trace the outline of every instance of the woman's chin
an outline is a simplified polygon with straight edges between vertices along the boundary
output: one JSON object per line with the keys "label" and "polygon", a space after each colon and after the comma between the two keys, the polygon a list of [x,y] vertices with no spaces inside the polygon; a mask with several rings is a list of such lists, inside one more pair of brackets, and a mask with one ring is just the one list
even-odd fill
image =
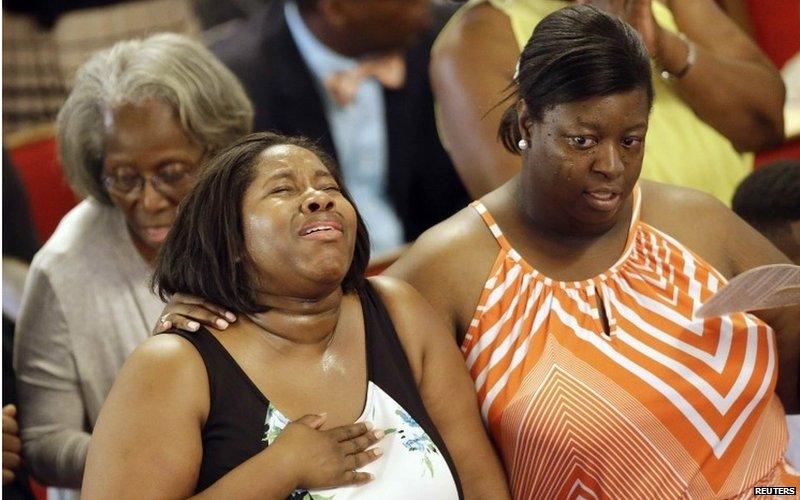
{"label": "woman's chin", "polygon": [[155,257],[156,253],[159,251],[165,240],[167,231],[153,233],[139,229],[140,228],[134,229],[129,226],[129,234],[134,245],[139,252],[146,260],[150,260]]}
{"label": "woman's chin", "polygon": [[344,249],[329,247],[322,251],[316,252],[310,255],[306,254],[302,267],[305,275],[314,281],[324,283],[341,282],[347,273],[352,263],[352,253]]}
{"label": "woman's chin", "polygon": [[340,284],[344,279],[349,268],[349,263],[346,264],[337,260],[329,259],[331,260],[318,261],[309,266],[304,274],[312,281],[318,283],[327,285]]}
{"label": "woman's chin", "polygon": [[161,226],[159,227],[149,227],[140,229],[140,233],[144,240],[152,247],[157,248],[161,246],[167,238],[170,227],[168,226]]}

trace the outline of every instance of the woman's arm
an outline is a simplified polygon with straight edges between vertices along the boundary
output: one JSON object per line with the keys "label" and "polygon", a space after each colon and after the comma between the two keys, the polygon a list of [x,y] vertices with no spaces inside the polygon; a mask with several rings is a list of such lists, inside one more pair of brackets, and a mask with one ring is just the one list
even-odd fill
{"label": "woman's arm", "polygon": [[[674,82],[680,95],[699,117],[729,139],[739,151],[757,151],[779,144],[783,139],[783,108],[785,97],[785,89],[779,73],[772,63],[750,38],[719,7],[713,0],[671,0],[666,2],[673,13],[678,29],[696,44],[696,61],[684,77]],[[674,34],[656,26],[656,42],[655,59],[664,67],[672,71],[679,71],[686,63],[686,45]],[[653,0],[638,0],[641,4]],[[627,0],[634,4],[637,0]]]}
{"label": "woman's arm", "polygon": [[466,499],[499,499],[510,498],[502,466],[488,438],[480,418],[474,387],[465,367],[463,359],[454,341],[455,336],[418,292],[404,282],[388,277],[371,278],[386,305],[415,375],[425,407],[444,440],[458,471]]}
{"label": "woman's arm", "polygon": [[[84,499],[167,498],[186,498],[192,496],[196,487],[202,455],[201,431],[210,408],[208,377],[205,366],[198,352],[185,340],[175,335],[160,335],[147,340],[126,361],[104,405],[93,434],[87,460],[82,495]],[[317,429],[325,422],[325,417],[308,415],[287,426],[273,444],[238,466],[197,496],[201,498],[284,499],[297,487],[327,487],[363,483],[372,479],[369,474],[353,471],[380,456],[373,451],[364,451],[379,439],[364,423],[321,431]]]}
{"label": "woman's arm", "polygon": [[433,49],[430,68],[432,86],[437,106],[438,120],[442,141],[470,195],[476,199],[500,186],[519,170],[519,158],[506,151],[497,139],[498,128],[502,115],[509,103],[500,104],[511,81],[520,51],[513,34],[510,22],[507,16],[486,2],[460,13],[441,34]]}
{"label": "woman's arm", "polygon": [[[760,311],[754,313],[775,329],[779,363],[776,391],[784,406],[786,413],[791,414],[800,413],[800,305]],[[771,264],[791,264],[791,260],[778,250],[772,243],[732,212],[726,208],[725,212],[726,220],[720,221],[722,227],[727,228],[727,236],[725,240],[734,276],[756,267]]]}
{"label": "woman's arm", "polygon": [[[674,81],[679,94],[700,118],[729,139],[739,151],[757,151],[780,143],[783,139],[783,107],[785,91],[779,72],[754,43],[720,8],[713,0],[663,0],[672,12],[678,28],[695,46],[695,62],[682,78]],[[652,13],[653,0],[580,0],[579,3],[593,5],[618,15],[633,26],[642,36],[652,57],[660,67],[674,74],[683,70],[688,62],[688,45],[675,34],[670,32],[657,24]]]}
{"label": "woman's arm", "polygon": [[60,303],[45,272],[34,264],[29,274],[15,335],[14,359],[19,397],[19,421],[25,459],[38,480],[47,485],[72,488],[80,488],[90,435],[85,429],[86,414],[69,331]]}
{"label": "woman's arm", "polygon": [[[713,196],[694,190],[648,181],[640,181],[642,188],[642,220],[674,237],[700,256],[728,279],[755,267],[772,264],[791,264],[790,260],[764,237]],[[800,305],[788,308],[760,311],[755,313],[776,331],[779,367],[776,392],[782,401],[787,413],[800,413],[800,404],[798,400],[798,377],[800,370]],[[667,211],[662,207],[671,207]]]}
{"label": "woman's arm", "polygon": [[161,335],[148,340],[136,349],[123,366],[105,402],[95,427],[88,455],[82,493],[83,498],[163,498],[190,497],[194,491],[202,455],[200,430],[209,409],[208,381],[202,359],[190,344],[176,336]]}
{"label": "woman's arm", "polygon": [[[507,16],[486,2],[464,11],[441,35],[433,50],[431,64],[431,80],[438,109],[439,126],[443,141],[469,193],[476,199],[498,187],[519,169],[519,159],[506,151],[496,139],[499,122],[506,105],[494,107],[504,96],[504,92],[510,83],[520,51]],[[729,139],[738,150],[747,151],[763,149],[783,141],[783,107],[785,90],[777,70],[755,44],[710,0],[672,0],[667,2],[681,31],[697,45],[696,62],[683,78],[675,82],[680,95],[699,117]],[[651,0],[597,0],[584,2],[630,14],[628,20],[647,37],[660,65],[675,73],[686,64],[687,47],[677,36],[658,27],[653,20],[650,7]]]}

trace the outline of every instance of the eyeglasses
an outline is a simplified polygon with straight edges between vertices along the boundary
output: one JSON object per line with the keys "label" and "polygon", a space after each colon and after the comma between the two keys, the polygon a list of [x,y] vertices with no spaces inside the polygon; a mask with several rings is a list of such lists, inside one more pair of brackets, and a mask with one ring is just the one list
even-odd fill
{"label": "eyeglasses", "polygon": [[[181,170],[164,170],[149,177],[149,182],[156,191],[169,198],[174,198],[188,191],[193,186],[195,169],[183,169]],[[122,197],[131,199],[140,196],[146,180],[141,174],[117,174],[103,175],[103,184],[108,191]]]}

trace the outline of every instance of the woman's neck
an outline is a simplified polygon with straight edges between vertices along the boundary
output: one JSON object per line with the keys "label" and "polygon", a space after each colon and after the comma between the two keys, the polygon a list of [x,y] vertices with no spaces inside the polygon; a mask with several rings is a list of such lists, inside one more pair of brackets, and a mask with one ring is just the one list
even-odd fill
{"label": "woman's neck", "polygon": [[265,312],[248,315],[249,321],[257,328],[262,330],[269,342],[278,349],[300,346],[319,347],[327,348],[336,332],[341,310],[344,294],[341,287],[336,287],[333,291],[318,298],[313,299],[296,297],[280,296],[267,294],[261,296],[261,303],[268,308]]}
{"label": "woman's neck", "polygon": [[578,248],[608,237],[614,238],[619,231],[627,233],[628,225],[632,209],[632,195],[625,202],[625,206],[615,221],[606,227],[590,226],[582,226],[576,220],[571,220],[564,212],[560,212],[548,203],[541,203],[544,198],[538,196],[534,193],[525,193],[517,176],[504,186],[504,196],[509,200],[508,206],[513,207],[514,216],[519,222],[520,226],[535,234],[537,238],[546,238],[550,240],[569,244]]}

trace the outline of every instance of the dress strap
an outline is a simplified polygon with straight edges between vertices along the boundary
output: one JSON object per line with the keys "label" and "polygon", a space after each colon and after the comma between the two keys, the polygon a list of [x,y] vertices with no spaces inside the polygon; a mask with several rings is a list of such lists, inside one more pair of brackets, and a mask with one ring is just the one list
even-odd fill
{"label": "dress strap", "polygon": [[516,253],[511,246],[499,227],[491,214],[482,202],[477,200],[469,204],[480,216],[502,249],[507,253]]}
{"label": "dress strap", "polygon": [[633,201],[633,210],[631,218],[631,230],[635,227],[638,222],[640,218],[641,200],[641,189],[639,184],[637,183],[634,187],[632,191]]}
{"label": "dress strap", "polygon": [[421,426],[438,448],[449,468],[456,486],[459,499],[464,499],[461,483],[455,465],[445,444],[424,405],[411,367],[389,313],[378,292],[369,280],[365,280],[365,285],[359,292],[364,322],[368,374],[369,380],[387,394]]}
{"label": "dress strap", "polygon": [[634,187],[631,194],[633,198],[633,206],[628,234],[622,261],[628,255],[630,250],[634,244],[637,232],[638,223],[640,219],[641,205],[641,192],[640,185],[637,183]]}
{"label": "dress strap", "polygon": [[225,398],[229,394],[238,394],[241,398],[243,392],[249,392],[252,400],[256,401],[254,408],[267,408],[270,402],[226,348],[222,344],[207,328],[202,326],[195,332],[188,332],[175,328],[159,334],[172,334],[182,337],[193,345],[199,353],[207,369],[210,387],[211,403],[213,407],[220,396]]}
{"label": "dress strap", "polygon": [[196,333],[190,333],[175,329],[162,333],[162,335],[177,335],[191,343],[200,355],[205,366],[208,379],[209,411],[202,428],[202,454],[195,491],[200,492],[209,487],[236,465],[245,461],[264,450],[268,444],[264,438],[270,428],[264,425],[270,402],[215,336],[206,327],[200,327]]}

